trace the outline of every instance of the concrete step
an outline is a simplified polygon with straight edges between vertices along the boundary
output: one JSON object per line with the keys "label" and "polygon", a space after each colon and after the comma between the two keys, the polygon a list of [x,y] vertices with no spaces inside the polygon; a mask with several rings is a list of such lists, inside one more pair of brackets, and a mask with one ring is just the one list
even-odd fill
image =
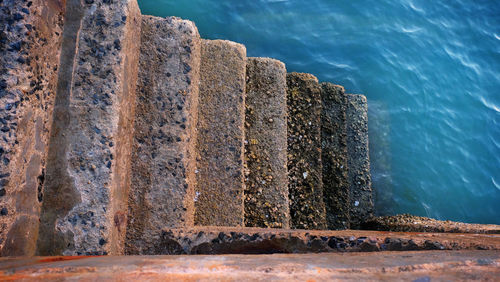
{"label": "concrete step", "polygon": [[458,281],[497,281],[500,274],[500,253],[496,251],[487,251],[467,250],[465,251],[428,251],[398,252],[294,254],[252,255],[221,255],[169,256],[81,257],[56,257],[8,258],[0,259],[0,280],[12,281],[81,280],[94,281],[137,280],[160,281],[170,280],[189,281]]}
{"label": "concrete step", "polygon": [[132,159],[131,184],[129,196],[129,212],[126,240],[126,252],[130,254],[147,254],[160,236],[161,226],[178,227],[194,225],[195,151],[198,102],[198,92],[201,49],[201,40],[196,27],[192,22],[172,17],[166,19],[148,16],[142,16],[140,61],[137,90]]}
{"label": "concrete step", "polygon": [[197,183],[195,199],[195,225],[244,226],[244,135],[245,101],[246,53],[246,48],[242,45],[233,42],[220,40],[203,40],[202,44],[199,97],[199,105],[197,151]]}
{"label": "concrete step", "polygon": [[48,143],[56,90],[58,88],[57,77],[60,62],[63,22],[65,11],[64,7],[52,5],[45,1],[2,1],[0,12],[0,162],[0,256],[32,256],[35,252],[43,193],[42,189],[45,179],[45,166],[47,161]]}
{"label": "concrete step", "polygon": [[196,227],[190,229],[186,228],[180,229],[164,229],[162,236],[155,246],[154,254],[163,255],[198,254],[258,254],[281,253],[308,253],[331,252],[360,252],[393,251],[440,250],[500,250],[500,235],[488,234],[427,233],[406,233],[352,230],[297,230],[252,228],[218,227]]}
{"label": "concrete step", "polygon": [[287,78],[287,84],[288,130],[288,170],[291,224],[291,228],[310,229],[326,229],[325,207],[323,196],[322,167],[321,156],[321,90],[317,78],[310,74],[296,73],[288,73]]}
{"label": "concrete step", "polygon": [[349,170],[348,173],[348,179],[350,187],[350,220],[351,228],[356,229],[360,228],[362,223],[373,215],[373,206],[371,180],[370,169],[368,135],[368,106],[366,97],[362,95],[347,94],[347,109],[346,113],[347,129],[347,141],[348,163]]}
{"label": "concrete step", "polygon": [[323,180],[324,198],[326,209],[326,217],[328,229],[348,229],[350,221],[349,214],[350,207],[349,202],[348,164],[347,151],[347,139],[346,116],[347,98],[343,87],[329,83],[321,83],[322,97],[322,114],[321,122],[322,150]]}
{"label": "concrete step", "polygon": [[290,215],[289,210],[287,160],[287,115],[286,92],[286,69],[283,63],[273,59],[265,58],[248,58],[247,67],[246,95],[245,144],[245,159],[247,167],[245,198],[245,225],[255,227],[289,228]]}
{"label": "concrete step", "polygon": [[[38,255],[89,255],[122,254],[126,227],[128,188],[130,184],[130,162],[133,118],[140,38],[141,16],[136,1],[109,1],[105,4],[100,2],[68,0],[67,5],[70,24],[65,27],[64,36],[68,36],[61,49],[71,57],[61,56],[60,79],[57,91],[43,194],[43,200],[37,248]],[[70,41],[74,37],[76,42]]]}

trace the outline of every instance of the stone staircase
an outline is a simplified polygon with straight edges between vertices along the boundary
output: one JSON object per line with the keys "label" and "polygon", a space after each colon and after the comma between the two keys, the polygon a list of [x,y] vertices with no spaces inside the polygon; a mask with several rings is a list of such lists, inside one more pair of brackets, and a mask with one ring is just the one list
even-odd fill
{"label": "stone staircase", "polygon": [[[281,244],[294,236],[305,237],[316,245],[305,230],[317,230],[358,228],[373,212],[368,150],[367,100],[364,96],[347,94],[342,86],[320,82],[311,74],[287,73],[284,63],[268,58],[247,58],[245,46],[230,41],[201,39],[194,23],[174,17],[162,18],[141,15],[135,0],[95,1],[68,0],[64,8],[60,2],[37,0],[28,7],[26,3],[10,3],[12,9],[28,9],[31,13],[17,21],[18,25],[34,24],[46,9],[67,20],[46,23],[46,27],[58,30],[44,34],[52,52],[58,52],[51,60],[58,72],[49,78],[54,82],[42,84],[40,92],[52,93],[50,97],[34,103],[23,96],[24,92],[9,84],[13,77],[31,77],[33,71],[26,66],[14,66],[19,72],[2,72],[2,78],[8,85],[2,89],[2,117],[15,115],[20,122],[4,126],[2,149],[3,156],[0,204],[2,210],[0,240],[3,255],[57,255],[158,254],[178,253],[177,245],[169,234],[186,232],[199,241],[206,237],[223,242],[238,233],[251,238],[273,233],[283,229]],[[2,60],[9,65],[13,52],[30,54],[27,44],[19,50],[2,49]],[[11,112],[5,96],[27,101],[15,104],[16,112]],[[41,67],[43,60],[39,57],[31,60],[30,65]],[[45,111],[35,114],[36,107],[42,107]],[[217,231],[220,227],[229,228],[226,233]],[[6,36],[7,46],[15,38]],[[212,238],[216,231],[223,238]],[[326,248],[330,239],[322,241]]]}

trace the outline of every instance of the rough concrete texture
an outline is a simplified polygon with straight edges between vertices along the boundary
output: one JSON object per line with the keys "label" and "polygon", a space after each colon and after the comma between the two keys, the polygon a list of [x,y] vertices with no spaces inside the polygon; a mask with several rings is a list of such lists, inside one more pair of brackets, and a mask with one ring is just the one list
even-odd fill
{"label": "rough concrete texture", "polygon": [[135,0],[91,1],[68,0],[66,23],[63,38],[62,55],[54,112],[45,181],[40,229],[36,253],[44,255],[119,254],[123,252],[127,210],[126,206],[129,182],[132,123],[135,100],[141,21],[139,9]]}
{"label": "rough concrete texture", "polygon": [[325,206],[323,199],[322,167],[321,156],[321,91],[317,78],[310,74],[296,73],[288,73],[287,78],[288,138],[288,169],[291,227],[302,229],[326,229]]}
{"label": "rough concrete texture", "polygon": [[245,196],[245,226],[280,228],[289,228],[289,214],[287,156],[287,115],[286,92],[286,69],[283,63],[273,59],[265,58],[249,58],[247,64],[246,98],[245,139],[245,158],[247,169]]}
{"label": "rough concrete texture", "polygon": [[218,40],[202,40],[202,53],[200,73],[198,132],[197,153],[197,185],[195,199],[195,224],[200,225],[233,226],[242,226],[244,222],[244,165],[244,135],[245,99],[246,48],[242,45],[233,42]]}
{"label": "rough concrete texture", "polygon": [[347,98],[343,87],[329,83],[321,83],[322,95],[321,135],[322,153],[323,177],[324,198],[326,210],[326,218],[329,229],[348,229],[350,221],[349,212],[349,191],[347,153],[347,139],[346,116]]}
{"label": "rough concrete texture", "polygon": [[368,118],[367,114],[368,108],[366,96],[359,95],[347,94],[347,110],[346,114],[347,128],[348,175],[348,179],[350,187],[350,227],[354,229],[359,229],[362,223],[373,215],[373,209],[372,192],[370,170],[368,135]]}
{"label": "rough concrete texture", "polygon": [[194,226],[194,210],[195,158],[194,147],[196,139],[196,126],[198,106],[198,93],[201,47],[201,40],[194,23],[176,18],[158,18],[143,15],[141,33],[141,50],[138,82],[134,140],[132,156],[132,176],[129,197],[129,214],[126,240],[126,254],[146,254],[161,234],[161,227],[171,227]]}
{"label": "rough concrete texture", "polygon": [[259,254],[282,253],[352,252],[398,251],[429,250],[500,250],[500,235],[478,234],[472,234],[468,235],[452,233],[406,233],[371,231],[343,230],[332,231],[310,230],[298,230],[251,228],[219,227],[197,227],[190,229],[186,228],[180,229],[165,229],[160,239],[156,244],[154,254],[170,255],[181,254]]}
{"label": "rough concrete texture", "polygon": [[381,254],[377,253],[321,254],[238,255],[210,256],[139,256],[117,257],[45,257],[0,259],[0,280],[32,281],[48,280],[95,281],[128,281],[132,280],[149,281],[469,281],[473,280],[496,281],[500,275],[500,254],[496,251],[427,251],[425,252],[394,252]]}
{"label": "rough concrete texture", "polygon": [[374,217],[369,219],[363,223],[361,227],[368,230],[394,231],[401,232],[436,232],[459,233],[495,234],[500,234],[500,225],[473,224],[449,221],[442,221],[424,217],[415,216],[407,214],[401,214],[403,215]]}
{"label": "rough concrete texture", "polygon": [[45,177],[45,167],[47,159],[47,145],[56,90],[62,30],[65,8],[62,1],[52,0],[35,0],[31,1],[5,0],[0,2],[0,252],[2,256],[21,255],[34,255],[39,222],[40,209],[43,198],[42,189]]}

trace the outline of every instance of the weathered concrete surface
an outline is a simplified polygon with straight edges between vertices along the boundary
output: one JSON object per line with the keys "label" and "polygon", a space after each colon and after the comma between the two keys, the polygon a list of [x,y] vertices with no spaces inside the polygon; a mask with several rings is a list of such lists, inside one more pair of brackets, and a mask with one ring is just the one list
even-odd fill
{"label": "weathered concrete surface", "polygon": [[65,41],[62,47],[61,65],[55,103],[44,189],[40,230],[36,253],[45,255],[116,254],[123,253],[127,209],[126,205],[128,194],[133,111],[134,111],[140,37],[140,12],[135,0],[90,1],[67,0],[67,21],[64,32]]}
{"label": "weathered concrete surface", "polygon": [[406,214],[401,214],[403,215],[391,216],[373,217],[362,224],[362,229],[372,230],[406,232],[436,232],[459,233],[495,234],[500,234],[500,225],[480,224],[473,224],[449,221],[442,221],[429,218],[410,215]]}
{"label": "weathered concrete surface", "polygon": [[322,167],[321,156],[321,91],[317,78],[310,74],[296,73],[288,73],[287,78],[288,134],[288,168],[291,227],[303,229],[326,229],[325,206],[323,199]]}
{"label": "weathered concrete surface", "polygon": [[154,254],[164,255],[185,254],[259,254],[284,253],[352,252],[397,251],[427,250],[500,250],[500,235],[441,233],[407,233],[372,231],[344,230],[331,231],[309,230],[298,230],[250,228],[212,227],[196,227],[189,229],[165,229],[160,239],[156,243]]}
{"label": "weathered concrete surface", "polygon": [[356,229],[360,228],[361,224],[373,215],[373,207],[372,192],[370,170],[368,135],[368,118],[367,114],[368,110],[367,100],[365,96],[361,95],[347,94],[347,110],[346,114],[347,128],[348,175],[348,179],[350,187],[350,228]]}
{"label": "weathered concrete surface", "polygon": [[161,234],[161,227],[194,226],[195,147],[198,104],[198,93],[201,47],[201,40],[197,29],[193,22],[171,17],[165,19],[147,16],[143,16],[141,32],[142,36],[140,63],[137,91],[137,102],[134,137],[131,189],[129,196],[129,215],[127,229],[126,250],[128,254],[146,254]]}
{"label": "weathered concrete surface", "polygon": [[244,136],[246,57],[246,48],[242,45],[232,42],[220,40],[203,40],[200,76],[198,129],[197,150],[197,185],[195,199],[195,224],[200,225],[233,226],[244,226]]}
{"label": "weathered concrete surface", "polygon": [[290,215],[289,211],[287,157],[287,115],[286,92],[286,69],[283,63],[273,59],[265,58],[248,58],[247,67],[246,95],[245,142],[245,158],[247,169],[245,196],[245,226],[280,228],[289,228]]}
{"label": "weathered concrete surface", "polygon": [[0,254],[4,256],[15,255],[34,255],[39,222],[40,209],[43,198],[42,189],[45,177],[45,167],[47,159],[47,146],[57,83],[61,39],[65,9],[63,1],[47,0],[22,1],[18,0],[0,0]]}
{"label": "weathered concrete surface", "polygon": [[148,281],[339,281],[468,281],[472,280],[495,281],[500,275],[500,253],[496,251],[429,251],[425,252],[394,252],[381,254],[377,253],[321,254],[240,255],[208,256],[139,256],[117,257],[45,257],[0,259],[0,279],[24,281],[57,280],[87,281],[91,280]]}
{"label": "weathered concrete surface", "polygon": [[348,229],[350,225],[349,209],[350,211],[348,172],[346,115],[347,99],[344,88],[340,86],[329,83],[321,83],[322,104],[321,127],[322,162],[323,168],[323,180],[324,198],[326,210],[326,218],[329,229]]}

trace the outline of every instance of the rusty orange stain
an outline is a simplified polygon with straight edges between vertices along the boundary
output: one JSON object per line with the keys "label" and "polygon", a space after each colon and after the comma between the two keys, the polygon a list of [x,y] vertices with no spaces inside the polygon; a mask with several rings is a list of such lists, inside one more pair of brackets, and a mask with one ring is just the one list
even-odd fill
{"label": "rusty orange stain", "polygon": [[222,266],[219,264],[211,264],[213,265],[209,265],[208,267],[211,271],[218,270],[220,270],[218,269]]}
{"label": "rusty orange stain", "polygon": [[39,259],[39,260],[36,261],[40,263],[50,262],[65,261],[81,259],[91,257],[99,257],[97,256],[58,256],[56,257],[48,257]]}

